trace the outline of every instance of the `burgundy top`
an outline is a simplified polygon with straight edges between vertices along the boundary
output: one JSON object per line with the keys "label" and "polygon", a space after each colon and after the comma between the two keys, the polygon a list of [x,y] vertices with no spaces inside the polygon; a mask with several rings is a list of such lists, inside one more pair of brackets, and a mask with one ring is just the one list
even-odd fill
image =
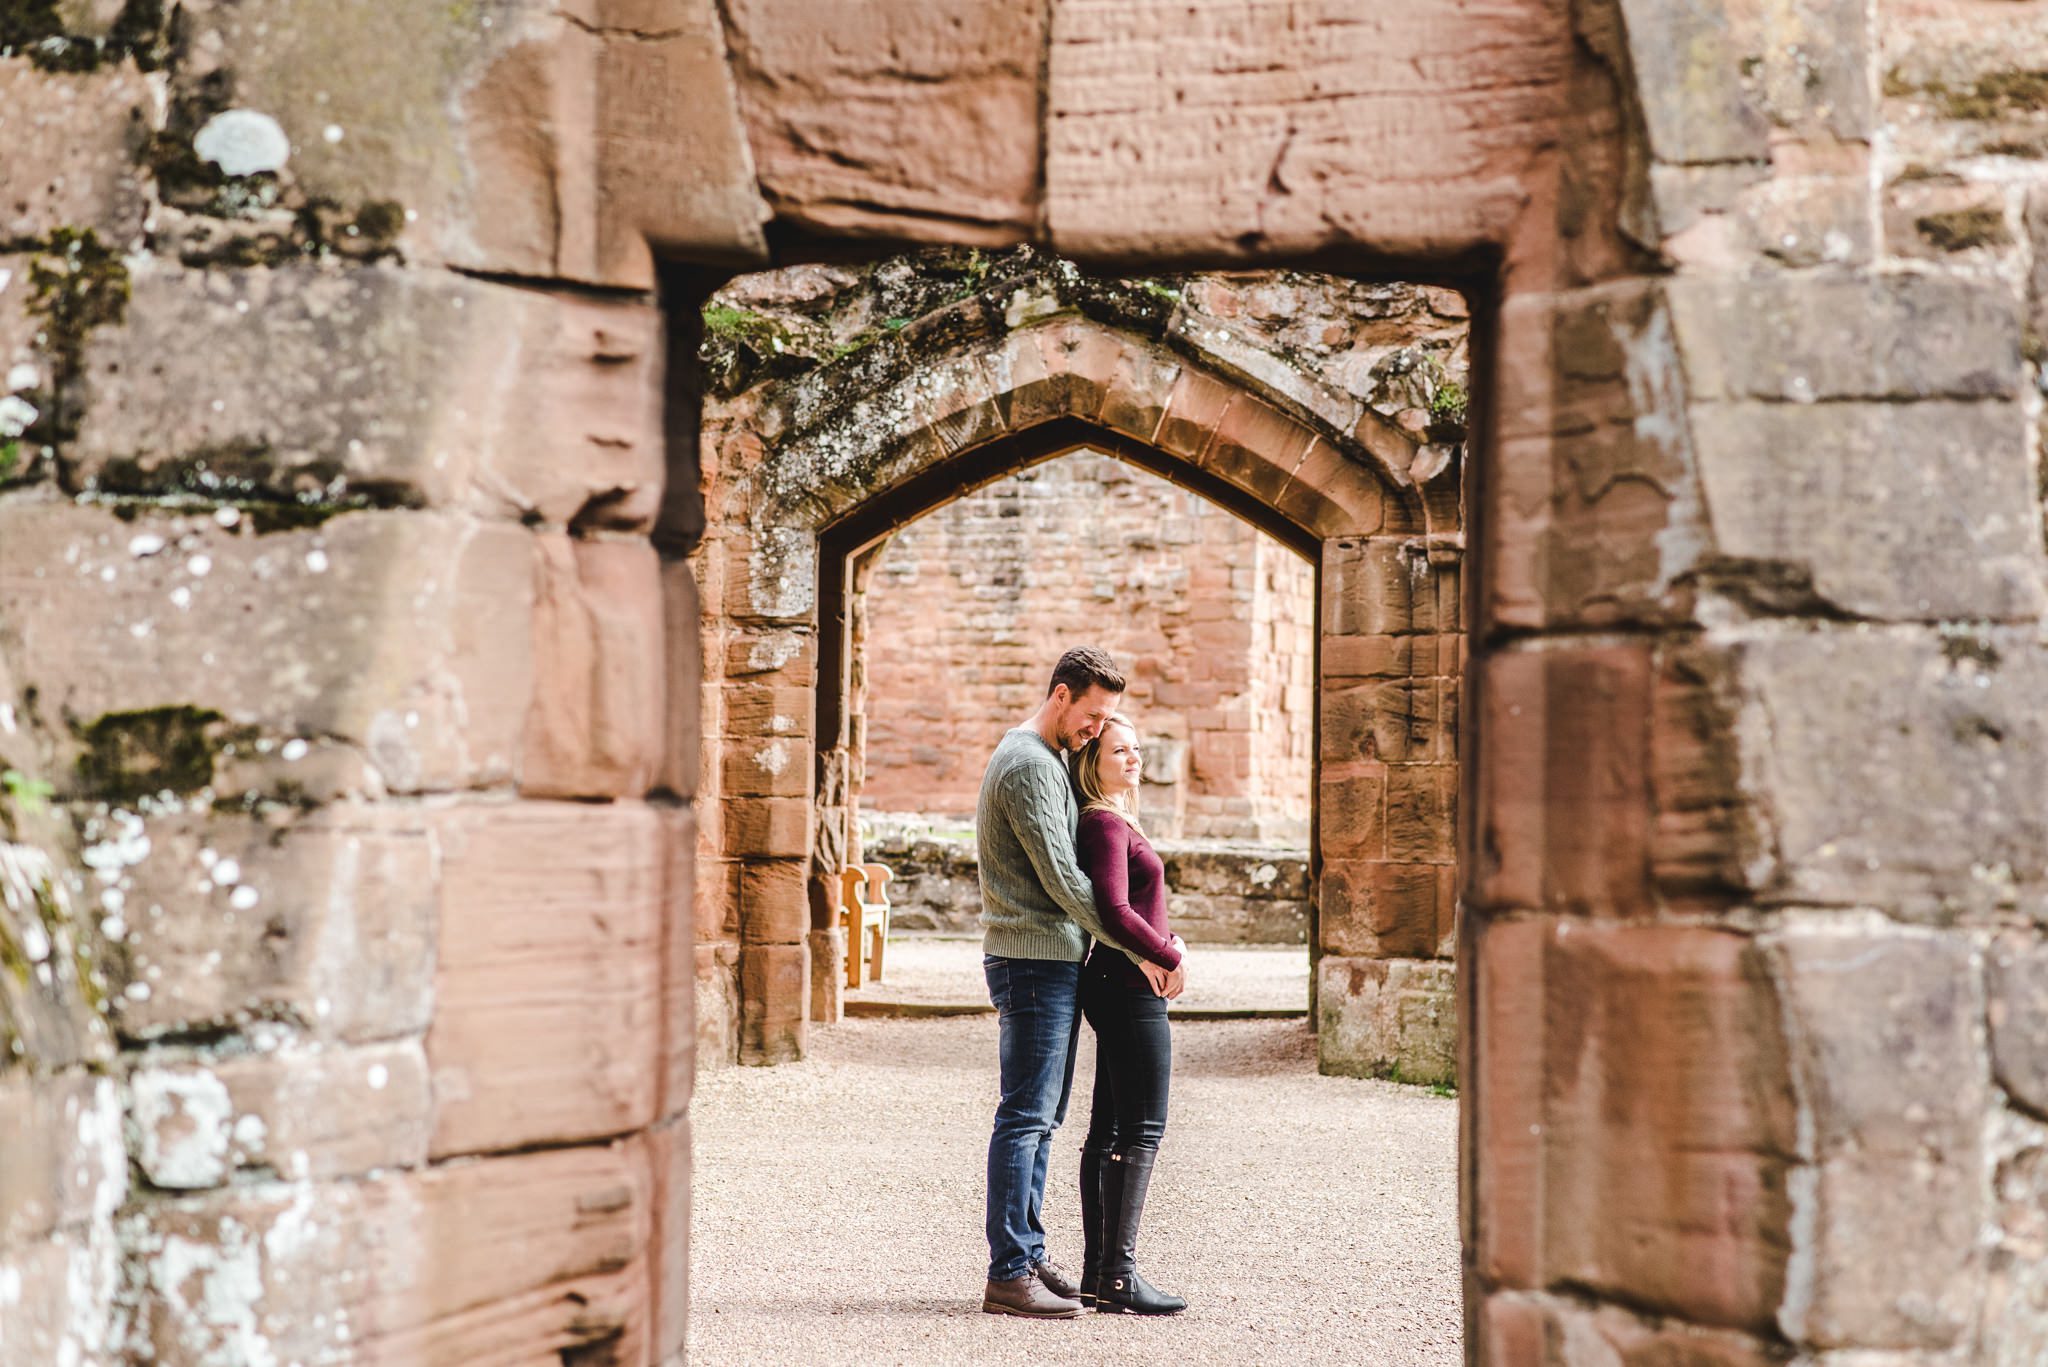
{"label": "burgundy top", "polygon": [[[1163,862],[1144,836],[1114,812],[1097,809],[1082,812],[1077,831],[1077,859],[1093,886],[1096,908],[1104,926],[1120,944],[1165,969],[1179,967],[1181,955],[1171,942],[1168,920],[1168,896]],[[1099,954],[1121,969],[1121,976],[1135,987],[1148,987],[1142,973],[1125,955],[1098,946],[1091,949],[1091,960]]]}

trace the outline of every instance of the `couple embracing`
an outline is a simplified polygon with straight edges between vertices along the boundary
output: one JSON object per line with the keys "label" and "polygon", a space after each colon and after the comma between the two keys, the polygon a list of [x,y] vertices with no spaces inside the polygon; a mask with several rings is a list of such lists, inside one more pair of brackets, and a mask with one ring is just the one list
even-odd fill
{"label": "couple embracing", "polygon": [[[1166,1004],[1183,990],[1185,945],[1168,927],[1164,867],[1138,825],[1135,800],[1142,767],[1137,729],[1117,711],[1126,682],[1106,653],[1083,647],[1061,656],[1040,709],[1001,740],[983,778],[976,815],[987,981],[999,1020],[1000,1096],[988,1155],[986,1231],[991,1253],[983,1310],[1037,1318],[1068,1318],[1092,1308],[1105,1313],[1171,1314],[1187,1302],[1152,1286],[1135,1270],[1137,1236],[1166,1115],[1172,1057]],[[1078,1282],[1047,1257],[1041,1213],[1052,1135],[1066,1115],[1082,1018],[1098,1037],[1093,1099],[1079,1167],[1084,1256]]]}

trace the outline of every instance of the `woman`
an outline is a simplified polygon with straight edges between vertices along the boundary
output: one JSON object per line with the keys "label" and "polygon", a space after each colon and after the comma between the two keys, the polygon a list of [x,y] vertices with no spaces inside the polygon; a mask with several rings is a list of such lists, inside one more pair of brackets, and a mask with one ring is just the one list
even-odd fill
{"label": "woman", "polygon": [[1114,947],[1095,942],[1083,966],[1079,995],[1082,1009],[1098,1040],[1090,1127],[1082,1149],[1080,1182],[1084,1235],[1081,1299],[1104,1313],[1171,1314],[1186,1309],[1185,1299],[1153,1288],[1135,1269],[1135,1247],[1151,1175],[1166,1121],[1171,1062],[1167,1004],[1184,986],[1184,943],[1169,930],[1164,866],[1138,826],[1135,801],[1142,770],[1140,741],[1131,721],[1117,714],[1078,753],[1074,773],[1082,806],[1077,837],[1078,861],[1091,880],[1102,925],[1126,948],[1144,958],[1142,967]]}

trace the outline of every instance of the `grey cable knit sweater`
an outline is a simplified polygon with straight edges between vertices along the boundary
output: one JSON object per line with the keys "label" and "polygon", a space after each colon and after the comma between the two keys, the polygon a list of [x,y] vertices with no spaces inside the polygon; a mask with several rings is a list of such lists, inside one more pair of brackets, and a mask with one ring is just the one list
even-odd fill
{"label": "grey cable knit sweater", "polygon": [[1081,961],[1092,937],[1114,946],[1098,917],[1091,884],[1078,864],[1074,842],[1079,811],[1065,765],[1057,751],[1028,726],[1007,731],[987,767],[979,794],[976,827],[985,953],[1000,957]]}

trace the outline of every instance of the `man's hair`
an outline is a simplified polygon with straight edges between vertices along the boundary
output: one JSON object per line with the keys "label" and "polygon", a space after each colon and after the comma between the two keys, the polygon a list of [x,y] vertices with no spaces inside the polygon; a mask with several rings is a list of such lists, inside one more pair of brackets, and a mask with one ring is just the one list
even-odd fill
{"label": "man's hair", "polygon": [[1111,693],[1120,694],[1126,690],[1126,680],[1105,651],[1091,647],[1079,647],[1068,651],[1061,656],[1054,669],[1048,688],[1048,697],[1061,684],[1066,685],[1070,696],[1077,698],[1091,686],[1099,686]]}

